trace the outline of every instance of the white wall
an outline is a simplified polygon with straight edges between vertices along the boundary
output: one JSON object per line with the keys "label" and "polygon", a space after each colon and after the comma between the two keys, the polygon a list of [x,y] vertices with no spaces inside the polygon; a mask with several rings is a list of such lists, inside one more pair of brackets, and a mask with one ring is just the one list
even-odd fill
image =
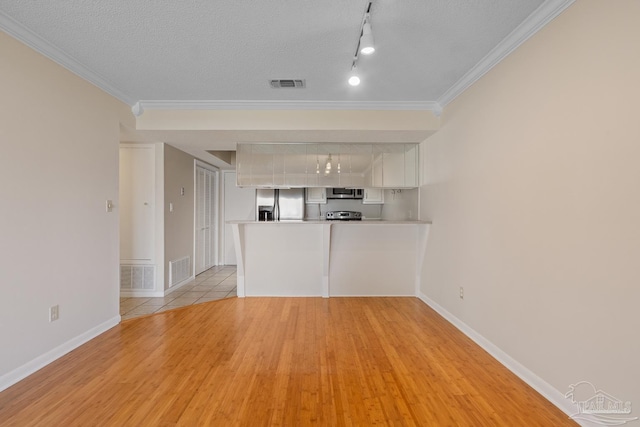
{"label": "white wall", "polygon": [[236,186],[236,175],[235,171],[223,171],[222,176],[223,197],[222,216],[223,228],[224,232],[222,246],[223,244],[223,263],[226,265],[236,265],[237,262],[235,252],[235,248],[231,226],[225,223],[226,221],[237,220],[256,220],[255,204],[255,198],[256,190],[252,188],[241,188]]}
{"label": "white wall", "polygon": [[400,190],[384,189],[384,200],[385,202],[382,209],[382,219],[389,220],[415,220],[418,218],[419,210],[419,189],[404,189]]}
{"label": "white wall", "polygon": [[[425,185],[421,187],[422,217],[433,220],[423,274],[422,292],[561,393],[577,381],[587,381],[620,399],[633,402],[635,416],[640,412],[640,343],[638,339],[640,287],[640,128],[638,119],[640,92],[640,25],[640,2],[633,0],[606,1],[582,0],[574,4],[444,109],[440,131],[425,142]],[[457,296],[461,285],[465,290],[464,301]]]}
{"label": "white wall", "polygon": [[[191,257],[191,265],[194,266],[194,161],[194,157],[164,143],[164,150],[164,276],[164,289],[169,289],[169,263],[187,256]],[[170,211],[170,202],[173,206],[173,212]],[[180,194],[183,187],[185,194]]]}
{"label": "white wall", "polygon": [[[0,141],[2,148],[0,165],[0,390],[4,388],[76,344],[119,322],[118,277],[118,211],[106,213],[105,200],[118,201],[118,150],[120,117],[131,119],[128,107],[0,31]],[[52,323],[48,322],[48,308],[56,304],[60,306],[60,319]]]}

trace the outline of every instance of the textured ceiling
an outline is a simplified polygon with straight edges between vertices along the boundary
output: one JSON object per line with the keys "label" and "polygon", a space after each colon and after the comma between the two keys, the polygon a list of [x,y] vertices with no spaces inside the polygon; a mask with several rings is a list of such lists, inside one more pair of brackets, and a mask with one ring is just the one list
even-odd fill
{"label": "textured ceiling", "polygon": [[[261,0],[198,0],[186,1],[164,0],[0,0],[0,13],[16,25],[26,28],[75,60],[123,94],[128,101],[159,100],[355,101],[359,102],[436,101],[513,30],[544,2],[539,0],[373,0],[371,19],[377,52],[369,57],[361,57],[359,68],[363,83],[354,89],[346,84],[367,0]],[[306,79],[306,89],[270,89],[268,79]]]}

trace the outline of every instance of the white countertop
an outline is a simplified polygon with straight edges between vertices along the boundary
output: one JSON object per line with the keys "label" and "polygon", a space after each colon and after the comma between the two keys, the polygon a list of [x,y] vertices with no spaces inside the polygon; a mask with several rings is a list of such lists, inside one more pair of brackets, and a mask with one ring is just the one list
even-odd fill
{"label": "white countertop", "polygon": [[292,220],[270,221],[259,221],[245,220],[227,221],[227,224],[318,224],[363,225],[427,225],[433,223],[429,220],[393,220],[371,219],[367,219],[351,221],[331,220],[326,220],[311,219],[307,220]]}

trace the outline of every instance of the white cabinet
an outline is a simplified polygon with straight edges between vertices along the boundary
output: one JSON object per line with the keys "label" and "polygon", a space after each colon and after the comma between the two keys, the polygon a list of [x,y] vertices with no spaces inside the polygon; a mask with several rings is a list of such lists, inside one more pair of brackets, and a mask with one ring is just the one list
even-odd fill
{"label": "white cabinet", "polygon": [[389,188],[394,189],[418,187],[418,144],[412,143],[358,144],[333,144],[319,143],[297,144],[238,143],[236,161],[238,186],[245,187],[270,188],[320,187],[375,188]]}
{"label": "white cabinet", "polygon": [[378,144],[373,146],[372,179],[372,186],[378,188],[390,188],[394,189],[407,188],[414,188],[419,186],[418,177],[418,148],[417,144]]}
{"label": "white cabinet", "polygon": [[327,203],[326,192],[326,188],[315,187],[313,188],[306,188],[305,195],[305,203],[325,204]]}
{"label": "white cabinet", "polygon": [[384,190],[381,188],[365,188],[364,191],[364,196],[362,202],[364,204],[384,204]]}

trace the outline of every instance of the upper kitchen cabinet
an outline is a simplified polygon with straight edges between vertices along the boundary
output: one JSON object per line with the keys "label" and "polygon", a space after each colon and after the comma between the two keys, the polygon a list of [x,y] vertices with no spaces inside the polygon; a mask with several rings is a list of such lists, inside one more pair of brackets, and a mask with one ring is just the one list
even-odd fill
{"label": "upper kitchen cabinet", "polygon": [[326,188],[320,187],[310,187],[306,188],[305,195],[305,203],[310,204],[326,204],[327,202]]}
{"label": "upper kitchen cabinet", "polygon": [[367,171],[366,181],[371,183],[370,187],[375,188],[414,188],[419,185],[418,180],[418,144],[372,144],[372,156],[371,169]]}
{"label": "upper kitchen cabinet", "polygon": [[281,144],[265,143],[239,143],[237,149],[237,185],[242,186],[266,188],[329,187],[366,188],[414,188],[418,186],[418,145],[401,143],[381,144],[353,144],[285,143]]}

